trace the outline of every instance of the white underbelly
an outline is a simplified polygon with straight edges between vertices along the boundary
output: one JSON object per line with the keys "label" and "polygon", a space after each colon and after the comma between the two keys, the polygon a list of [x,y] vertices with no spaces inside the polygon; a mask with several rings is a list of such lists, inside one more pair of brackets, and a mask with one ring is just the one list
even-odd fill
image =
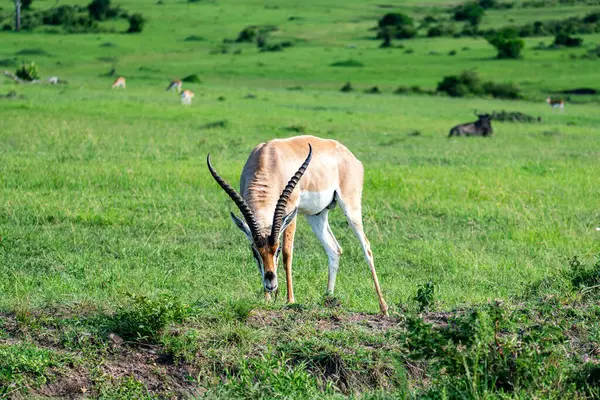
{"label": "white underbelly", "polygon": [[331,189],[319,192],[311,192],[305,191],[300,193],[299,199],[299,203],[298,207],[299,213],[307,215],[313,215],[319,213],[325,209],[332,202],[336,188]]}

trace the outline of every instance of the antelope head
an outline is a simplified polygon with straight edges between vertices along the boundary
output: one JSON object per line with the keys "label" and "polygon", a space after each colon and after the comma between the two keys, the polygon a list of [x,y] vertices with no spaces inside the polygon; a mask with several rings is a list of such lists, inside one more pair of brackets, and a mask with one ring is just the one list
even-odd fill
{"label": "antelope head", "polygon": [[309,154],[301,166],[288,182],[277,201],[273,216],[270,232],[266,235],[261,234],[261,229],[254,213],[240,194],[216,172],[211,163],[209,153],[207,157],[208,169],[216,181],[235,203],[244,218],[239,218],[232,212],[231,217],[236,226],[246,235],[250,243],[250,247],[259,269],[265,291],[270,293],[276,291],[278,287],[277,278],[277,267],[281,250],[280,241],[281,235],[296,216],[297,208],[286,215],[285,210],[290,197],[309,164],[312,157],[312,148],[309,143]]}

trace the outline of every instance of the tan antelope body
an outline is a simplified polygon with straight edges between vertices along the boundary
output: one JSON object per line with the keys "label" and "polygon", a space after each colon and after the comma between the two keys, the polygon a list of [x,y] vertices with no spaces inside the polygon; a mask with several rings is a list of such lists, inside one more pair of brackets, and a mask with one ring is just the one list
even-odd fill
{"label": "tan antelope body", "polygon": [[282,252],[286,278],[288,302],[293,303],[292,264],[294,239],[297,213],[303,214],[325,250],[329,261],[328,292],[333,293],[342,249],[335,238],[328,223],[328,212],[338,204],[344,213],[349,224],[360,242],[372,275],[379,301],[381,312],[387,315],[387,307],[381,292],[369,243],[363,229],[361,203],[364,171],[361,163],[345,146],[334,140],[323,139],[312,136],[299,136],[286,139],[277,139],[255,146],[243,169],[240,180],[241,195],[219,176],[210,163],[210,154],[207,159],[209,169],[214,178],[233,200],[242,213],[244,221],[231,213],[233,221],[247,236],[262,276],[266,297],[278,288],[276,271],[280,252]]}
{"label": "tan antelope body", "polygon": [[182,104],[189,105],[192,103],[192,100],[194,96],[194,94],[192,91],[188,90],[183,90],[185,91],[181,92],[181,100]]}
{"label": "tan antelope body", "polygon": [[112,85],[112,88],[126,88],[126,81],[124,77],[120,77],[116,79]]}
{"label": "tan antelope body", "polygon": [[546,101],[552,108],[553,109],[558,108],[562,111],[564,111],[564,107],[565,103],[564,100],[560,99],[553,99],[550,97],[549,96],[546,100]]}
{"label": "tan antelope body", "polygon": [[180,80],[174,80],[176,81],[172,81],[166,89],[166,91],[168,91],[174,88],[176,89],[178,93],[181,93],[182,91],[182,81]]}

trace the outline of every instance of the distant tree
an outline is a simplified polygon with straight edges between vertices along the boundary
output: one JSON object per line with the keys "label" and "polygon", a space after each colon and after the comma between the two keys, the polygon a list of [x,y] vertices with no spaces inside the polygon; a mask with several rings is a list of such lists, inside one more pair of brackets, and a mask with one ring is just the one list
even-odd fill
{"label": "distant tree", "polygon": [[110,0],[93,0],[88,6],[88,11],[90,15],[93,19],[101,21],[106,19],[107,15],[111,8]]}
{"label": "distant tree", "polygon": [[29,10],[33,1],[34,0],[21,0],[22,8],[22,9],[27,10]]}
{"label": "distant tree", "polygon": [[469,2],[459,5],[455,10],[453,18],[457,21],[467,21],[473,26],[479,25],[485,13],[484,9],[479,3],[475,2]]}
{"label": "distant tree", "polygon": [[379,27],[381,28],[385,26],[402,26],[406,25],[413,26],[413,20],[408,15],[401,13],[388,13],[381,18],[378,23]]}
{"label": "distant tree", "polygon": [[129,27],[127,31],[127,33],[137,33],[142,32],[144,26],[146,22],[146,19],[139,13],[135,13],[129,17]]}
{"label": "distant tree", "polygon": [[497,58],[502,59],[517,59],[521,57],[521,52],[524,47],[524,42],[517,37],[516,31],[512,30],[505,30],[489,36],[485,39],[498,50]]}
{"label": "distant tree", "polygon": [[380,47],[391,47],[391,42],[393,38],[402,39],[406,39],[414,37],[417,33],[417,30],[414,26],[413,20],[407,15],[400,13],[388,13],[381,18],[378,22],[379,30],[377,38],[385,40]]}

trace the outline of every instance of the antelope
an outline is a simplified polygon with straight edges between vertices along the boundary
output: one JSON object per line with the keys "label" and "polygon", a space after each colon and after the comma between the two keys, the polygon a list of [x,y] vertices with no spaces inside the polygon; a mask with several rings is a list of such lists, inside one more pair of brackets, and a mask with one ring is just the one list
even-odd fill
{"label": "antelope", "polygon": [[126,81],[124,77],[120,77],[116,79],[112,85],[112,88],[126,88]]}
{"label": "antelope", "polygon": [[180,93],[182,92],[182,81],[180,80],[174,80],[176,81],[172,81],[166,89],[166,91],[168,91],[174,88],[176,88],[177,92]]}
{"label": "antelope", "polygon": [[450,130],[448,137],[457,136],[490,136],[494,133],[491,124],[492,116],[488,114],[480,114],[474,113],[478,118],[476,122],[461,124],[454,127]]}
{"label": "antelope", "polygon": [[253,149],[241,173],[239,193],[216,172],[211,163],[210,152],[207,157],[208,168],[214,179],[233,201],[242,214],[243,220],[230,212],[233,222],[246,236],[260,272],[266,301],[270,300],[270,295],[278,290],[277,269],[279,258],[282,252],[286,279],[288,303],[295,303],[292,278],[292,263],[297,214],[303,214],[328,256],[328,273],[327,292],[333,295],[342,249],[333,234],[328,222],[328,213],[338,204],[359,241],[371,273],[382,314],[387,315],[387,306],[382,294],[376,272],[371,248],[363,228],[361,204],[364,170],[362,164],[347,148],[337,141],[308,136],[298,136],[286,139],[276,139],[260,144]]}
{"label": "antelope", "polygon": [[546,100],[547,103],[551,106],[554,111],[555,108],[559,108],[562,111],[564,111],[564,107],[565,103],[564,100],[560,99],[553,99],[550,97],[549,96]]}
{"label": "antelope", "polygon": [[185,91],[181,92],[181,100],[182,104],[189,105],[191,105],[192,101],[193,96],[194,98],[194,94],[192,91],[188,90],[183,90]]}

